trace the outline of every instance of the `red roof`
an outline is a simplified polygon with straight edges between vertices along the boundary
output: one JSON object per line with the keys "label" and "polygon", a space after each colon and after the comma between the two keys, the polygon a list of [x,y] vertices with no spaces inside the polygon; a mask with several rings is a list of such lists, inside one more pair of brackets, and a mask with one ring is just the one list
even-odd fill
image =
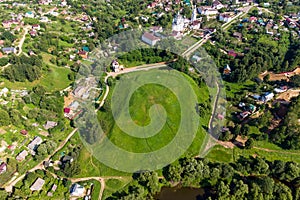
{"label": "red roof", "polygon": [[148,32],[145,32],[143,35],[144,37],[152,41],[158,40],[161,39]]}
{"label": "red roof", "polygon": [[24,135],[27,135],[28,133],[29,132],[25,130],[21,130],[20,133]]}
{"label": "red roof", "polygon": [[223,120],[224,118],[225,117],[221,114],[218,114],[217,117],[219,120]]}
{"label": "red roof", "polygon": [[232,50],[231,49],[228,53],[229,56],[236,57],[237,55],[237,53],[236,53]]}
{"label": "red roof", "polygon": [[81,50],[83,51],[79,51],[78,54],[81,55],[86,55],[87,53],[88,52]]}
{"label": "red roof", "polygon": [[70,113],[71,109],[69,108],[64,108],[64,113],[68,113],[66,114]]}

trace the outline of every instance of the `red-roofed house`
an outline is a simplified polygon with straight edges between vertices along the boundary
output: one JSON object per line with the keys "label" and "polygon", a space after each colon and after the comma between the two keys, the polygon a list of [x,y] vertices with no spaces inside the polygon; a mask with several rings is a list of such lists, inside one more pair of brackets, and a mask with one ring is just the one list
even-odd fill
{"label": "red-roofed house", "polygon": [[5,171],[6,173],[7,168],[7,164],[3,162],[0,166],[0,174],[4,173]]}
{"label": "red-roofed house", "polygon": [[64,113],[69,114],[71,110],[70,108],[64,108]]}
{"label": "red-roofed house", "polygon": [[230,50],[229,52],[228,50],[228,55],[234,57],[234,59],[237,55],[237,52],[236,54],[234,50]]}
{"label": "red-roofed house", "polygon": [[88,52],[82,50],[78,52],[78,55],[85,59],[87,59],[88,55]]}
{"label": "red-roofed house", "polygon": [[40,30],[40,25],[38,24],[34,24],[33,26],[32,24],[32,29],[35,30]]}
{"label": "red-roofed house", "polygon": [[29,132],[25,130],[21,130],[20,133],[23,135],[27,135],[28,133]]}

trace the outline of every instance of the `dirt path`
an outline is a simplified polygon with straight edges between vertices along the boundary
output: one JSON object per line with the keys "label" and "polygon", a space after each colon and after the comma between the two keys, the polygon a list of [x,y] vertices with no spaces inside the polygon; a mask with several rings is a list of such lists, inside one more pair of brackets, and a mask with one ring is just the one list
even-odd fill
{"label": "dirt path", "polygon": [[106,86],[106,90],[104,95],[100,103],[98,108],[94,111],[96,112],[104,105],[105,101],[108,96],[110,89],[107,81],[109,77],[115,77],[121,74],[125,74],[127,73],[141,71],[145,71],[157,68],[166,67],[166,62],[162,62],[160,63],[150,64],[138,66],[130,68],[127,68],[119,72],[109,72],[106,77],[105,75],[104,82]]}
{"label": "dirt path", "polygon": [[[54,152],[43,160],[38,164],[32,168],[27,171],[29,172],[33,172],[37,170],[38,169],[43,169],[43,165],[44,161],[47,161],[54,155],[62,148],[65,146],[65,145],[74,134],[76,133],[77,129],[78,128],[74,129],[60,145],[56,148]],[[5,184],[5,190],[8,192],[12,192],[13,186],[18,182],[24,178],[27,172],[17,177],[19,178],[13,179],[9,181]]]}
{"label": "dirt path", "polygon": [[20,56],[20,55],[22,52],[22,47],[25,40],[26,36],[27,35],[30,28],[30,27],[28,24],[25,28],[24,26],[24,30],[25,30],[23,35],[20,41],[18,46],[19,50],[19,52],[15,55],[19,56]]}
{"label": "dirt path", "polygon": [[256,147],[252,147],[255,149],[256,149],[268,152],[280,153],[285,154],[295,155],[299,155],[300,157],[300,153],[294,152],[290,152],[282,150],[274,150],[266,148]]}

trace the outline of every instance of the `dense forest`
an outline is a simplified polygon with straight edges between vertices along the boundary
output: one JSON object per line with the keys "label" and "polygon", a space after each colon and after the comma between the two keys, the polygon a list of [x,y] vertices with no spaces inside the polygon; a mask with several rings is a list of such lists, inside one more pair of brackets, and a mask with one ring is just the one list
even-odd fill
{"label": "dense forest", "polygon": [[27,80],[31,82],[40,78],[42,74],[42,62],[41,58],[36,56],[28,57],[24,55],[23,55],[19,57],[18,56],[14,56],[10,57],[9,62],[11,65],[4,69],[2,76],[11,81],[23,81]]}
{"label": "dense forest", "polygon": [[299,97],[294,101],[293,101],[291,107],[290,105],[288,113],[283,122],[282,125],[275,129],[273,131],[269,136],[271,141],[272,141],[278,145],[281,146],[286,149],[300,149],[300,129],[299,125],[300,113],[300,97]]}
{"label": "dense forest", "polygon": [[297,163],[291,162],[285,162],[277,160],[273,161],[269,161],[259,157],[251,157],[249,158],[241,157],[234,163],[221,163],[211,162],[205,159],[191,158],[184,158],[164,168],[163,173],[164,179],[160,179],[157,173],[147,171],[133,175],[134,181],[124,189],[115,193],[107,199],[111,200],[118,199],[126,200],[145,199],[153,199],[154,195],[160,191],[162,186],[167,186],[179,184],[183,187],[205,188],[205,194],[198,199],[221,199],[225,200],[240,199],[259,199],[263,200],[268,199],[280,199],[291,200],[300,198],[300,167]]}

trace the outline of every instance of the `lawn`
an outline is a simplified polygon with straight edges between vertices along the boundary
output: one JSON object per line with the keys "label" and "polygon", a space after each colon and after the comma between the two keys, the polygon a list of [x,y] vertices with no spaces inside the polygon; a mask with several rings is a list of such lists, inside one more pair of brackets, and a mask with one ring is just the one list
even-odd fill
{"label": "lawn", "polygon": [[[209,116],[204,115],[199,118],[195,111],[195,107],[197,102],[207,101],[209,97],[207,88],[199,88],[191,78],[180,73],[180,77],[186,81],[179,80],[176,74],[180,72],[161,70],[152,70],[145,72],[136,72],[122,75],[116,84],[129,86],[120,88],[116,87],[112,89],[106,102],[110,102],[113,98],[111,105],[116,105],[115,113],[118,117],[116,122],[111,111],[106,109],[98,112],[98,117],[104,133],[112,144],[103,151],[99,149],[102,145],[94,145],[94,151],[97,152],[96,157],[100,160],[106,158],[105,156],[110,156],[110,160],[124,159],[127,156],[112,158],[108,152],[113,150],[112,146],[116,146],[125,151],[130,153],[141,153],[160,152],[166,150],[172,144],[178,145],[178,149],[175,150],[175,158],[185,153],[189,155],[195,155],[199,154],[200,147],[205,136],[205,131],[202,126],[207,126]],[[132,80],[134,85],[142,80],[148,79],[155,82],[157,77],[164,77],[163,73],[168,74],[168,79],[158,78],[163,82],[146,84],[134,89],[134,92],[130,92],[132,88],[130,83],[124,83]],[[191,127],[194,131],[195,135],[186,135],[192,131],[187,131],[181,139],[182,130],[186,128],[181,122],[185,120],[189,121],[187,130]],[[129,106],[127,113],[123,105],[127,100]],[[173,85],[172,91],[163,85],[168,84]],[[167,155],[163,155],[164,159],[172,159],[168,152]],[[192,123],[200,123],[201,125],[194,127]],[[194,93],[194,97],[189,94],[190,90]],[[129,155],[134,159],[139,156]],[[153,105],[160,105],[163,107],[153,107]],[[114,104],[114,98],[118,102]],[[133,163],[126,161],[129,165]],[[189,145],[184,147],[180,145]],[[112,97],[117,94],[116,98]],[[125,118],[130,115],[130,118]]]}
{"label": "lawn", "polygon": [[[270,150],[274,150],[277,149],[276,152],[269,151],[257,149],[255,148],[249,150],[241,149],[240,150],[237,146],[233,149],[228,149],[223,147],[219,145],[217,145],[210,151],[206,157],[210,160],[221,162],[232,162],[236,160],[241,156],[246,156],[244,157],[253,156],[259,156],[271,161],[276,160],[289,161],[293,161],[299,163],[300,163],[300,152],[298,151],[281,150],[276,147]],[[263,144],[263,146],[271,148],[273,148],[272,144],[265,145],[267,144]],[[258,144],[260,143],[255,143]]]}
{"label": "lawn", "polygon": [[103,199],[105,199],[115,192],[119,191],[120,189],[125,187],[126,185],[132,181],[132,178],[130,177],[123,177],[120,179],[109,179],[105,181],[105,189],[103,195]]}

